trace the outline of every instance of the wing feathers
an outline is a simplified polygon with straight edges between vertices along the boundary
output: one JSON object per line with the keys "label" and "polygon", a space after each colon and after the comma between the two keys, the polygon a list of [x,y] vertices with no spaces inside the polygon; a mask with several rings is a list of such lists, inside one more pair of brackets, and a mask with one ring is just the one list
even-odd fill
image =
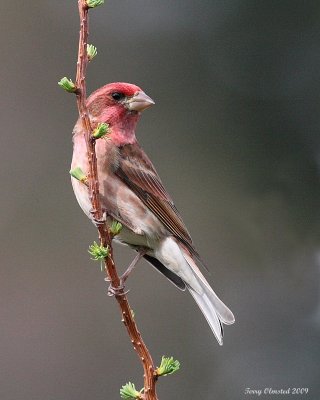
{"label": "wing feathers", "polygon": [[119,147],[119,159],[118,166],[115,172],[118,177],[127,184],[130,188],[151,211],[155,214],[168,230],[171,234],[184,243],[193,254],[198,255],[194,248],[191,237],[184,224],[183,221],[169,195],[166,191],[150,160],[148,158],[138,144],[130,144]]}

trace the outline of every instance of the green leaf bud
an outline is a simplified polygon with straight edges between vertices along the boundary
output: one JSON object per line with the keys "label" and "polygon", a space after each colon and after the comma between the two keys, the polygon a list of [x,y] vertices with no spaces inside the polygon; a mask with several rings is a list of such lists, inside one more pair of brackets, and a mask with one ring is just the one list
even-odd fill
{"label": "green leaf bud", "polygon": [[58,83],[59,86],[65,90],[70,93],[74,93],[76,90],[76,86],[71,79],[66,78],[68,77],[63,77]]}

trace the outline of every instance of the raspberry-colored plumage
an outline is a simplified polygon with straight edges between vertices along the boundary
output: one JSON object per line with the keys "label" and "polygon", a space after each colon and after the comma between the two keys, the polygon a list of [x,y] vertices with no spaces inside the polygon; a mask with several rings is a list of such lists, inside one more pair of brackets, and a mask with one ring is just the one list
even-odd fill
{"label": "raspberry-colored plumage", "polygon": [[[118,82],[109,84],[96,91],[86,100],[92,125],[104,122],[109,124],[111,132],[107,140],[99,139],[96,143],[96,149],[98,172],[102,206],[112,218],[122,223],[123,228],[116,239],[138,251],[147,249],[144,257],[178,287],[183,290],[188,289],[200,307],[219,343],[222,344],[223,329],[222,324],[232,324],[234,320],[233,314],[214,293],[197,266],[199,256],[195,249],[190,236],[171,198],[165,189],[153,165],[136,140],[135,131],[141,112],[154,103],[139,87],[131,84]],[[73,138],[74,146],[72,168],[79,167],[86,173],[88,169],[85,140],[80,119],[75,125]],[[90,219],[91,206],[87,187],[72,177],[72,183],[78,202]]]}

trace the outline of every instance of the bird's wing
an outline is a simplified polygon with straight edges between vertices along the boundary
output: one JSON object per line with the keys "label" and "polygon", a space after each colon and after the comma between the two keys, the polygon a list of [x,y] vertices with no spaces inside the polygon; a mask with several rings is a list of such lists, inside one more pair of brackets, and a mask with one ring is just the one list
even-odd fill
{"label": "bird's wing", "polygon": [[148,157],[137,143],[133,144],[129,144],[119,147],[119,158],[117,167],[115,173],[139,198],[157,217],[164,225],[172,235],[185,244],[190,251],[198,257],[198,255],[194,247],[189,233],[183,222],[181,217],[169,195],[165,189],[154,167]]}

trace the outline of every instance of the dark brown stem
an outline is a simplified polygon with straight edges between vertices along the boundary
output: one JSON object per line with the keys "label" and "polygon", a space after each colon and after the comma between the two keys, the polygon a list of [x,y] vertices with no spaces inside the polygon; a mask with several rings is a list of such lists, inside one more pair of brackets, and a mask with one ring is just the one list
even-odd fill
{"label": "dark brown stem", "polygon": [[[86,83],[85,79],[88,62],[87,51],[88,27],[88,10],[85,0],[78,0],[78,4],[80,20],[80,26],[79,43],[76,78],[76,95],[79,114],[82,122],[87,149],[87,154],[89,167],[88,176],[88,186],[89,194],[92,205],[92,213],[94,220],[99,221],[103,220],[103,214],[99,196],[99,183],[97,169],[97,162],[95,150],[95,140],[92,136],[92,129],[86,105]],[[113,256],[112,245],[112,237],[106,223],[102,222],[97,224],[99,235],[101,245],[110,249],[109,256],[104,259],[106,276],[110,281],[112,287],[117,289],[115,297],[120,307],[123,321],[134,348],[140,358],[144,372],[144,393],[143,398],[146,400],[157,400],[156,389],[155,385],[157,378],[152,358],[144,342],[133,318],[132,312],[123,288],[121,288],[119,276],[116,269]]]}

